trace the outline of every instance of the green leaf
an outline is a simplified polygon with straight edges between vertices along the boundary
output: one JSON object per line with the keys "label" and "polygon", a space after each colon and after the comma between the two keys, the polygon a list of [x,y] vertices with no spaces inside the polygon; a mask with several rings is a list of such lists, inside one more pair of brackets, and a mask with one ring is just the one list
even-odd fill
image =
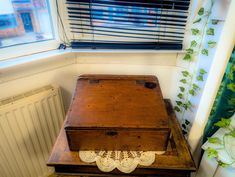
{"label": "green leaf", "polygon": [[188,54],[193,54],[194,50],[190,48],[185,50],[187,51]]}
{"label": "green leaf", "polygon": [[181,79],[180,82],[185,83],[183,84],[187,83],[186,79]]}
{"label": "green leaf", "polygon": [[202,49],[201,53],[204,55],[208,56],[209,54],[208,49]]}
{"label": "green leaf", "polygon": [[182,105],[182,102],[180,101],[176,101],[177,105],[180,106]]}
{"label": "green leaf", "polygon": [[182,71],[182,73],[184,77],[188,77],[189,76],[189,72],[187,71]]}
{"label": "green leaf", "polygon": [[178,98],[183,99],[183,94],[181,93],[180,92],[177,96]]}
{"label": "green leaf", "polygon": [[183,135],[187,135],[188,134],[187,130],[182,130]]}
{"label": "green leaf", "polygon": [[221,128],[225,128],[229,127],[231,120],[232,119],[228,119],[222,118],[222,119],[214,124],[216,126]]}
{"label": "green leaf", "polygon": [[185,124],[188,125],[190,124],[190,120],[189,122],[186,118],[185,120]]}
{"label": "green leaf", "polygon": [[183,87],[179,87],[181,92],[184,92],[185,90],[185,88]]}
{"label": "green leaf", "polygon": [[203,81],[204,80],[202,75],[199,75],[195,78],[199,81]]}
{"label": "green leaf", "polygon": [[207,73],[204,69],[201,68],[199,71],[200,74],[203,75]]}
{"label": "green leaf", "polygon": [[192,56],[188,53],[186,53],[183,59],[184,60],[189,60],[189,62],[192,58]]}
{"label": "green leaf", "polygon": [[192,28],[191,30],[193,35],[195,35],[199,34],[199,29],[195,28]]}
{"label": "green leaf", "polygon": [[208,41],[208,47],[211,48],[215,47],[216,46],[216,42],[214,41]]}
{"label": "green leaf", "polygon": [[190,109],[188,108],[192,107],[192,103],[189,101],[185,103],[181,106],[184,107],[185,110]]}
{"label": "green leaf", "polygon": [[223,142],[217,137],[210,137],[209,139],[208,137],[208,142],[214,144],[221,144]]}
{"label": "green leaf", "polygon": [[219,21],[220,20],[212,19],[211,22],[213,25],[217,25]]}
{"label": "green leaf", "polygon": [[199,16],[200,14],[200,16],[204,14],[204,8],[203,7],[199,9],[198,14]]}
{"label": "green leaf", "polygon": [[234,79],[233,75],[233,71],[231,69],[230,72],[229,71],[228,76],[229,80],[233,80]]}
{"label": "green leaf", "polygon": [[174,109],[175,111],[180,112],[181,112],[181,109],[177,106],[175,106]]}
{"label": "green leaf", "polygon": [[189,94],[191,94],[193,96],[197,95],[196,94],[195,90],[191,89],[190,91],[189,89]]}
{"label": "green leaf", "polygon": [[235,92],[235,84],[233,83],[231,83],[227,85],[227,89],[232,90],[230,91]]}
{"label": "green leaf", "polygon": [[219,166],[223,167],[227,167],[229,164],[223,162],[219,160],[218,163]]}
{"label": "green leaf", "polygon": [[234,70],[235,72],[235,66],[234,64],[231,68],[232,73]]}
{"label": "green leaf", "polygon": [[209,158],[214,158],[218,157],[218,152],[214,149],[210,147],[206,149],[207,154]]}
{"label": "green leaf", "polygon": [[192,40],[194,41],[191,41],[191,43],[190,47],[196,47],[197,45],[197,44],[196,40]]}
{"label": "green leaf", "polygon": [[192,104],[189,100],[187,103],[188,106],[192,106]]}
{"label": "green leaf", "polygon": [[182,106],[186,111],[188,108],[187,104],[183,104]]}
{"label": "green leaf", "polygon": [[194,84],[193,83],[192,88],[195,90],[199,88],[199,86],[195,84]]}
{"label": "green leaf", "polygon": [[235,130],[233,130],[229,132],[228,135],[234,137],[235,139]]}
{"label": "green leaf", "polygon": [[193,24],[197,23],[201,21],[201,18],[199,18],[193,22]]}
{"label": "green leaf", "polygon": [[235,98],[232,98],[228,100],[228,104],[231,105],[235,105]]}
{"label": "green leaf", "polygon": [[214,35],[214,29],[212,28],[208,28],[210,29],[207,29],[206,33],[208,34],[206,35]]}

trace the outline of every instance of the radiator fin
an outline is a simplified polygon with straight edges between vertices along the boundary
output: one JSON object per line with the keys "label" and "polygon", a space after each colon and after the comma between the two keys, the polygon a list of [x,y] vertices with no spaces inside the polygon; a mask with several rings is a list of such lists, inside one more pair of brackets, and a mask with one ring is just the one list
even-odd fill
{"label": "radiator fin", "polygon": [[53,172],[52,168],[47,167],[46,164],[53,145],[61,127],[65,116],[60,91],[58,87],[47,86],[33,90],[23,94],[1,100],[0,101],[0,172],[1,170],[0,177],[44,177]]}

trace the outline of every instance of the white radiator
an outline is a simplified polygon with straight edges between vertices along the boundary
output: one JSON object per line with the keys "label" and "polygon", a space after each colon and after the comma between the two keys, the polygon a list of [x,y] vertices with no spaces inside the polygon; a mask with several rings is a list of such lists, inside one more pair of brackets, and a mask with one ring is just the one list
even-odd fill
{"label": "white radiator", "polygon": [[53,172],[53,169],[46,166],[47,161],[53,145],[63,122],[64,117],[64,109],[62,103],[60,91],[58,87],[47,86],[13,97],[2,100],[0,100],[0,177],[44,177]]}

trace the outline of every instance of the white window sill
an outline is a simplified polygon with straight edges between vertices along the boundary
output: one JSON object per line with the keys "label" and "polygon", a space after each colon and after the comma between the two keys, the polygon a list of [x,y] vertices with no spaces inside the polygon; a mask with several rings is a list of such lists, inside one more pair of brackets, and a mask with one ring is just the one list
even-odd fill
{"label": "white window sill", "polygon": [[77,53],[75,54],[84,53],[136,53],[144,53],[163,54],[181,54],[185,53],[185,50],[110,50],[112,49],[108,50],[101,49],[97,50],[93,49],[74,49],[68,48],[65,50],[53,50],[45,52],[42,52],[35,54],[19,57],[6,60],[0,61],[0,70],[4,70],[10,68],[18,67],[26,64],[30,64],[34,62],[40,62],[44,60],[46,61],[49,59],[48,58],[60,56],[66,54]]}
{"label": "white window sill", "polygon": [[[79,57],[79,54],[92,54],[99,53],[103,54],[107,53],[108,54],[112,53],[127,54],[135,54],[139,53],[146,54],[150,53],[157,54],[180,54],[186,51],[179,51],[157,50],[159,51],[151,50],[95,50],[80,50],[68,48],[65,50],[53,50],[25,56],[0,61],[0,83],[8,82],[9,81],[39,73],[59,68],[74,64],[79,63],[77,57]],[[111,60],[107,59],[97,61],[95,62],[116,63],[120,63],[120,61],[115,61]],[[80,63],[89,63],[93,61],[91,57],[86,61],[80,61]],[[140,57],[135,63],[143,63]],[[134,62],[129,60],[125,62]],[[163,63],[160,61],[161,65]],[[174,62],[175,61],[169,61]]]}
{"label": "white window sill", "polygon": [[73,53],[69,50],[51,50],[53,51],[44,52],[36,54],[16,58],[3,61],[0,61],[0,83],[2,83],[29,76],[40,73],[53,70],[75,64],[76,62],[76,58]]}
{"label": "white window sill", "polygon": [[54,57],[69,53],[72,51],[70,50],[50,50],[52,51],[42,52],[35,54],[19,57],[2,61],[0,61],[0,70],[9,68],[19,66],[17,65],[22,65],[38,61],[46,60],[51,57]]}

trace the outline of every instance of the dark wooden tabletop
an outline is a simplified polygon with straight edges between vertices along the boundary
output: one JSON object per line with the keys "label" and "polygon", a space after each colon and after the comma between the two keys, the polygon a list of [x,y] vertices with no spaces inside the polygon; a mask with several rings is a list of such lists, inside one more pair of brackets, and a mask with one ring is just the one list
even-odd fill
{"label": "dark wooden tabletop", "polygon": [[[154,163],[150,166],[138,166],[135,171],[127,175],[142,176],[168,176],[180,177],[189,176],[190,172],[197,170],[193,160],[187,143],[184,137],[169,100],[164,100],[166,105],[168,116],[169,114],[169,125],[171,128],[171,135],[167,150],[163,155],[156,155],[156,159]],[[87,175],[92,174],[92,176],[98,176],[100,175],[105,176],[116,175],[120,176],[125,174],[121,172],[116,169],[109,173],[100,172],[95,163],[91,163],[89,164],[81,161],[79,157],[79,153],[75,151],[70,151],[68,147],[67,141],[64,129],[62,128],[56,142],[54,146],[50,157],[48,161],[47,165],[55,167],[55,171],[58,173],[79,174],[83,174]]]}

